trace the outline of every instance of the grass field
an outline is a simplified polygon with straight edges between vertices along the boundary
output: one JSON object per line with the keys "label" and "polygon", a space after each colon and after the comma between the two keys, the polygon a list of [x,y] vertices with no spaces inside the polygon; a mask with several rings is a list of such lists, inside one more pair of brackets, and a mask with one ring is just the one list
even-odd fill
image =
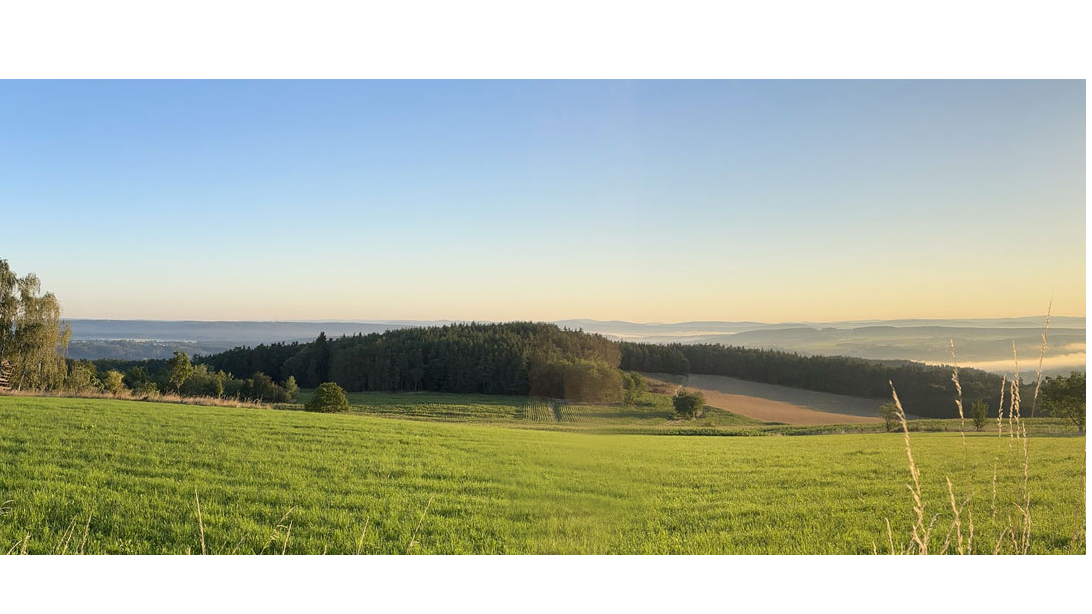
{"label": "grass field", "polygon": [[[499,424],[536,427],[550,426],[579,428],[626,427],[663,427],[668,429],[718,427],[754,426],[762,423],[757,420],[710,406],[700,419],[680,422],[677,418],[669,395],[646,393],[634,406],[589,404],[515,396],[459,394],[428,392],[396,393],[356,392],[346,394],[353,412],[381,416],[423,420]],[[301,408],[311,397],[313,390],[301,390],[295,403],[280,406],[284,408]]]}
{"label": "grass field", "polygon": [[[912,522],[905,454],[900,433],[748,438],[605,435],[379,417],[87,399],[0,397],[0,551],[116,553],[201,553],[219,553],[863,553],[886,550],[885,518],[890,518],[897,541],[905,542]],[[1032,553],[1070,552],[1076,527],[1083,526],[1084,436],[1037,436],[1031,438]],[[1010,485],[1019,469],[1003,453],[997,521],[989,520],[992,463],[1000,441],[995,433],[968,435],[978,534],[983,543],[995,538],[1011,504]],[[962,476],[963,454],[958,433],[914,433],[912,437],[929,515],[939,514],[938,526],[947,526],[945,476]],[[194,491],[201,497],[199,520]]]}
{"label": "grass field", "polygon": [[[350,413],[414,420],[487,424],[546,430],[567,430],[608,434],[716,435],[738,436],[826,434],[835,433],[879,433],[885,428],[878,420],[839,424],[840,414],[830,413],[826,422],[817,424],[791,424],[766,422],[707,405],[703,417],[692,420],[679,419],[673,408],[670,394],[646,393],[634,406],[589,404],[515,396],[461,394],[430,392],[399,393],[356,392],[346,394],[351,407]],[[1067,421],[1050,418],[1038,418],[1027,422],[1029,431],[1039,434],[1072,434],[1076,431]],[[953,419],[917,419],[910,422],[910,429],[916,431],[957,432],[960,421]],[[303,389],[294,403],[279,405],[278,409],[302,409],[314,390]],[[672,393],[678,386],[674,384],[668,392]]]}

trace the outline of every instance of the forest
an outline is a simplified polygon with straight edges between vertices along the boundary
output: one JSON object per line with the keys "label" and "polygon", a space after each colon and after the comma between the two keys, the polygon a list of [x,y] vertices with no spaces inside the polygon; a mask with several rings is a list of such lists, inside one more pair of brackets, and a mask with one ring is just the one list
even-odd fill
{"label": "forest", "polygon": [[[311,343],[276,343],[240,347],[216,354],[194,357],[194,363],[211,373],[242,374],[268,374],[279,383],[292,378],[300,387],[313,388],[329,380],[350,392],[376,391],[387,392],[427,391],[540,396],[584,401],[617,402],[624,396],[624,380],[618,368],[621,357],[617,344],[603,337],[565,329],[552,324],[517,322],[498,324],[455,324],[444,326],[397,329],[385,332],[329,338],[323,332]],[[106,359],[93,361],[99,371],[114,370],[128,373],[135,368],[144,369],[148,377],[162,379],[170,367],[170,360],[127,361]]]}
{"label": "forest", "polygon": [[277,374],[282,380],[292,375],[300,386],[309,388],[330,380],[348,391],[430,391],[541,396],[592,401],[614,401],[622,399],[622,380],[618,368],[621,357],[617,344],[601,336],[563,329],[553,324],[514,322],[499,324],[457,324],[435,327],[410,328],[328,339],[323,332],[313,343],[275,344],[238,348],[198,359],[214,369],[238,373],[260,372]]}
{"label": "forest", "polygon": [[[620,367],[626,370],[680,374],[692,373],[727,376],[752,381],[851,396],[890,399],[893,383],[907,413],[925,417],[947,418],[956,417],[956,391],[950,368],[905,361],[878,361],[839,356],[803,356],[796,353],[710,344],[685,345],[681,344],[658,345],[622,342]],[[969,407],[975,401],[985,401],[995,417],[1000,397],[1002,380],[1000,376],[974,369],[960,369],[959,378],[965,405]]]}

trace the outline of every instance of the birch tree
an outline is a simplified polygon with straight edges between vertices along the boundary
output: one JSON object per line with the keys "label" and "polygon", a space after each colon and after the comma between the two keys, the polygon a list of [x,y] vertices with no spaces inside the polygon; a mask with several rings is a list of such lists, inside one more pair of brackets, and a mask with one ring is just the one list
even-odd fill
{"label": "birch tree", "polygon": [[5,260],[0,260],[0,359],[10,362],[13,368],[12,387],[26,389],[56,389],[63,386],[67,372],[64,356],[71,337],[69,325],[60,321],[60,305],[53,293],[42,294],[40,280],[32,273],[20,278],[12,271]]}

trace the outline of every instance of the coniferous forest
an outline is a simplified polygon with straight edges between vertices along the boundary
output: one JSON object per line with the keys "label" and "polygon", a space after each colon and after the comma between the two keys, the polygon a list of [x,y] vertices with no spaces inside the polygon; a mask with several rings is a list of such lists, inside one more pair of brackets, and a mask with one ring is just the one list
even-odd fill
{"label": "coniferous forest", "polygon": [[270,372],[284,379],[292,375],[301,387],[313,387],[330,380],[350,391],[431,391],[542,396],[597,401],[615,401],[621,399],[622,383],[618,368],[621,358],[619,345],[601,336],[563,329],[551,324],[517,322],[500,324],[456,324],[438,327],[412,328],[330,339],[323,334],[311,343],[273,344],[231,350],[199,359],[214,369],[235,373]]}
{"label": "coniferous forest", "polygon": [[[707,344],[688,345],[680,344],[659,345],[623,342],[619,344],[622,352],[621,368],[627,370],[684,374],[692,373],[727,376],[752,381],[851,396],[890,399],[893,383],[907,412],[923,417],[950,418],[958,415],[955,404],[956,392],[951,368],[906,361],[878,361],[840,356],[807,356],[780,351]],[[961,369],[959,375],[965,406],[977,401],[985,401],[995,417],[1000,396],[1002,377],[976,369]]]}

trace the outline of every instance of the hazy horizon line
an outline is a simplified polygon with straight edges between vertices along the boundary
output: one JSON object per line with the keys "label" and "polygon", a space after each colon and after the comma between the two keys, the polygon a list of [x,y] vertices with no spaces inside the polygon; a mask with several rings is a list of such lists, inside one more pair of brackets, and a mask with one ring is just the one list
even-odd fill
{"label": "hazy horizon line", "polygon": [[[368,323],[385,324],[416,323],[472,323],[543,322],[549,323],[576,322],[618,323],[645,325],[677,325],[711,323],[746,324],[831,324],[909,321],[913,320],[928,321],[961,321],[972,320],[999,321],[1041,318],[1045,320],[1046,314],[1028,314],[1030,315],[991,317],[908,317],[886,318],[861,318],[838,320],[790,320],[772,321],[750,320],[688,320],[673,322],[586,318],[536,319],[532,318],[495,320],[487,319],[444,318],[424,319],[389,319],[385,318],[365,319],[254,319],[250,320],[228,319],[201,319],[129,318],[77,317],[63,317],[61,321],[155,322],[245,323],[327,323],[364,324]],[[1050,318],[1086,318],[1085,314],[1077,315],[1051,314]]]}

